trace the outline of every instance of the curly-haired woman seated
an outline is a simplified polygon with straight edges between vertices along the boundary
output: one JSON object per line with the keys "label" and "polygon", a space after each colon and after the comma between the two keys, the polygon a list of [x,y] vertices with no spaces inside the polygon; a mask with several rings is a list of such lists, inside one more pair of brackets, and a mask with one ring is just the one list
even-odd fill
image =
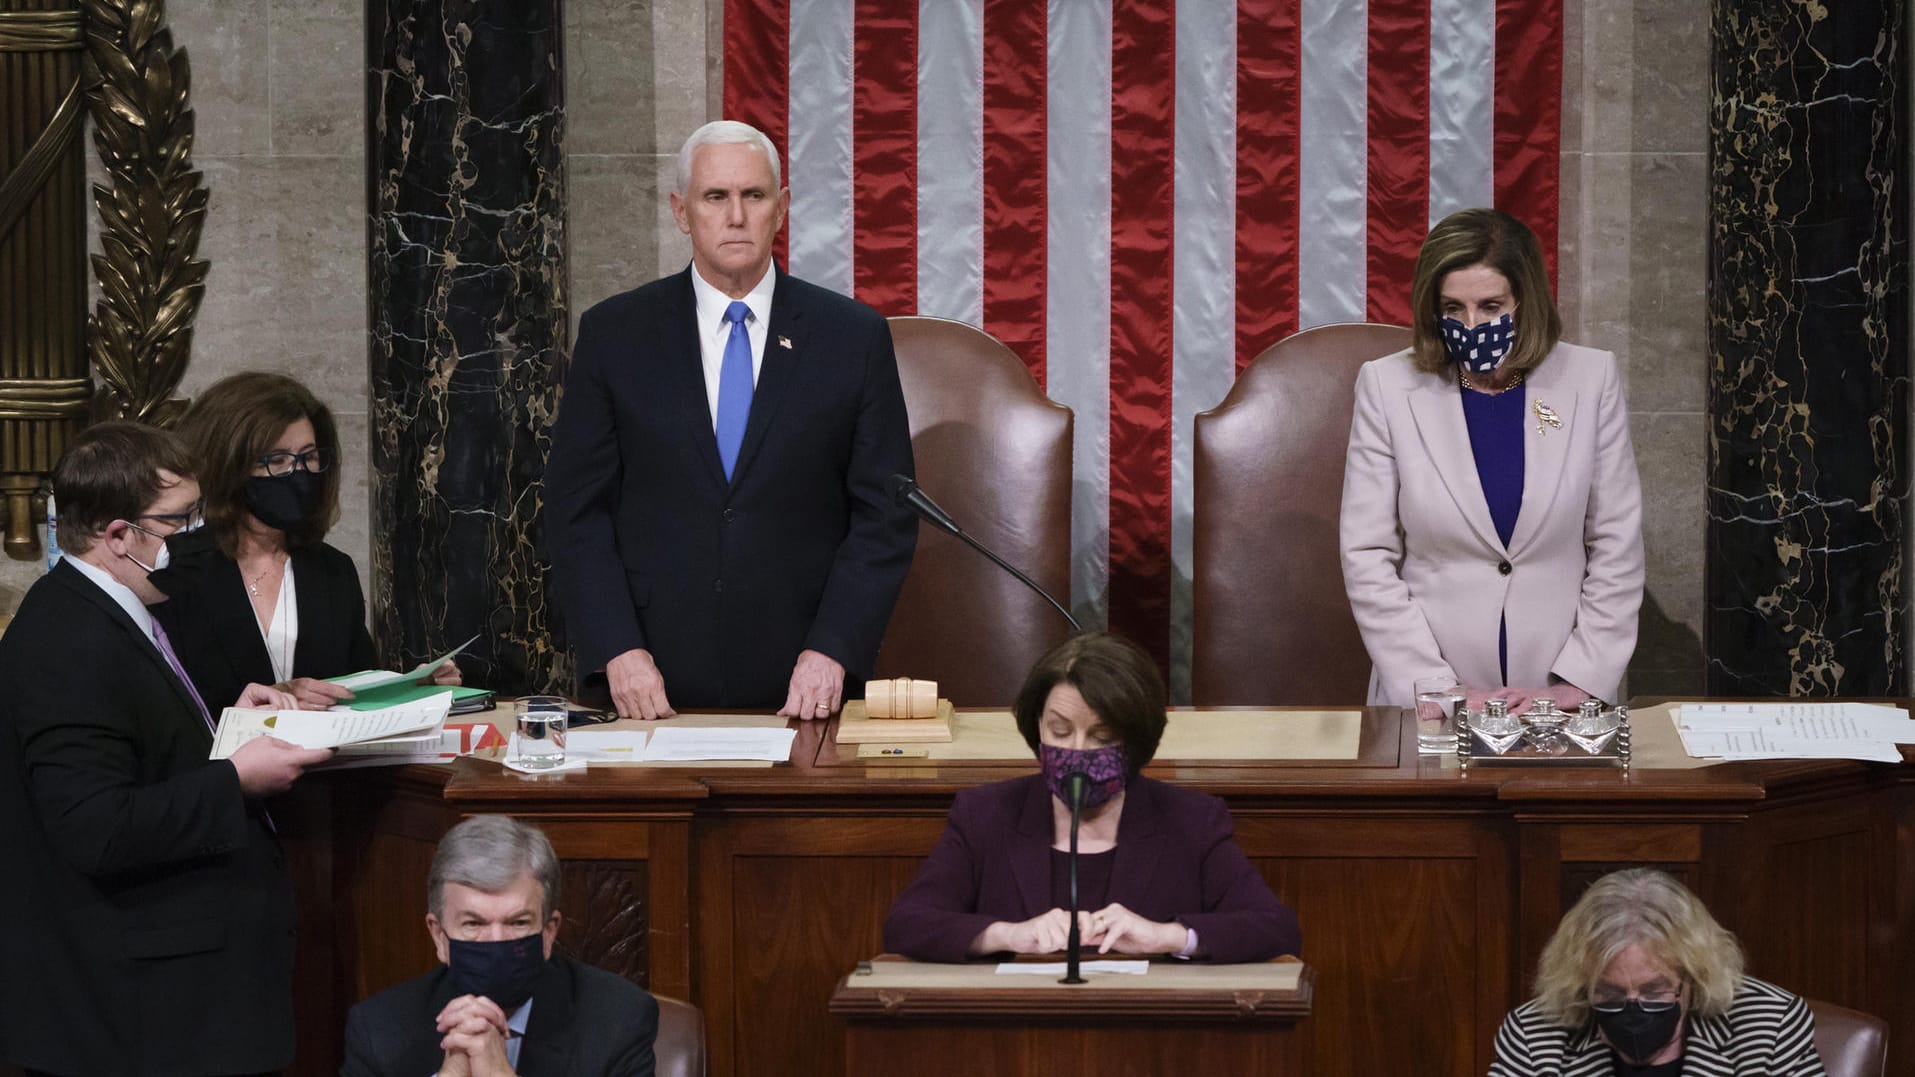
{"label": "curly-haired woman seated", "polygon": [[1086,950],[1131,954],[1173,954],[1224,963],[1259,961],[1298,951],[1301,938],[1295,915],[1276,898],[1234,841],[1228,807],[1217,797],[1141,777],[1166,728],[1166,690],[1152,660],[1128,640],[1104,633],[1087,633],[1064,641],[1039,660],[1013,704],[1017,726],[1041,762],[1041,773],[966,790],[956,797],[945,833],[886,919],[885,948],[919,960],[952,962],[994,952],[1045,953],[1064,950],[1068,932],[1069,775],[1087,775],[1079,838],[1080,937]]}
{"label": "curly-haired woman seated", "polygon": [[1698,898],[1669,875],[1645,868],[1614,872],[1598,880],[1567,913],[1540,956],[1536,997],[1508,1015],[1497,1035],[1491,1077],[1596,1077],[1609,1074],[1654,1077],[1700,1074],[1746,1077],[1808,1077],[1825,1073],[1814,1043],[1812,1017],[1803,999],[1745,974],[1741,948],[1733,935],[1718,924]]}

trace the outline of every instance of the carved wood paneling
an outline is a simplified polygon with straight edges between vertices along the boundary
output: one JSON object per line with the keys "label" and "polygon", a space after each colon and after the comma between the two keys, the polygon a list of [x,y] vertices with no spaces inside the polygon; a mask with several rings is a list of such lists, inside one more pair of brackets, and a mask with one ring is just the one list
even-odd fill
{"label": "carved wood paneling", "polygon": [[649,984],[648,937],[650,911],[647,862],[631,860],[567,860],[562,863],[559,906],[563,917],[557,947],[579,960],[618,974],[643,988]]}

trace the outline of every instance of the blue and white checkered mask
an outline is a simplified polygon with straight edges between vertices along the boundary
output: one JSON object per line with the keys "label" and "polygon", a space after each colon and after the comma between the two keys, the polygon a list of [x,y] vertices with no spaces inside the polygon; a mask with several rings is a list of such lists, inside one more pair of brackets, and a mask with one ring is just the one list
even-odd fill
{"label": "blue and white checkered mask", "polygon": [[1471,373],[1488,373],[1494,370],[1512,350],[1514,333],[1513,314],[1506,313],[1500,317],[1471,328],[1452,318],[1440,318],[1439,330],[1450,358]]}

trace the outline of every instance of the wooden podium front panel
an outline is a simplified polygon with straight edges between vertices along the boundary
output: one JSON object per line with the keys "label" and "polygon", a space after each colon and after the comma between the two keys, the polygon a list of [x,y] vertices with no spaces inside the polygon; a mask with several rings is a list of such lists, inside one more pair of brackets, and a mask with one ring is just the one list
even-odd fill
{"label": "wooden podium front panel", "polygon": [[705,1013],[711,1074],[836,1074],[844,1071],[844,1029],[826,1010],[833,989],[848,967],[882,949],[882,924],[893,900],[908,884],[944,827],[944,811],[876,815],[810,814],[800,817],[746,815],[699,824],[697,870],[701,887],[697,933],[701,977],[696,1000]]}
{"label": "wooden podium front panel", "polygon": [[1304,1054],[1304,1024],[1286,1027],[1199,1024],[1095,1026],[1054,1025],[1041,1021],[1024,1025],[960,1023],[878,1027],[855,1021],[847,1030],[844,1067],[806,1071],[819,1074],[844,1073],[851,1077],[975,1077],[981,1073],[1006,1077],[1104,1077],[1247,1074],[1286,1077],[1319,1073]]}

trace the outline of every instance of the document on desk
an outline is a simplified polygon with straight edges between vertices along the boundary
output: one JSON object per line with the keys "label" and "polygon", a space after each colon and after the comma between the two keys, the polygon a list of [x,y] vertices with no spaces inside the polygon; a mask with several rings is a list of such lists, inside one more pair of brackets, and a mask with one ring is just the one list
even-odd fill
{"label": "document on desk", "polygon": [[[1147,974],[1150,964],[1148,960],[1110,960],[1080,961],[1080,972],[1084,975],[1104,974],[1141,975]],[[1067,962],[1004,962],[997,965],[995,973],[1003,975],[1025,975],[1064,976],[1067,971]]]}
{"label": "document on desk", "polygon": [[423,734],[430,736],[443,727],[449,708],[449,697],[439,696],[413,704],[376,711],[265,711],[226,707],[217,725],[211,759],[225,759],[245,743],[257,737],[269,735],[305,748],[332,748],[392,738],[411,738]]}
{"label": "document on desk", "polygon": [[788,728],[678,727],[662,724],[652,731],[643,753],[643,762],[687,762],[741,760],[779,763],[788,761],[796,733]]}
{"label": "document on desk", "polygon": [[1915,725],[1904,710],[1884,705],[1817,701],[1791,701],[1779,703],[1737,703],[1681,704],[1675,715],[1685,749],[1692,757],[1732,759],[1836,758],[1899,763],[1898,743],[1915,743]]}
{"label": "document on desk", "polygon": [[570,758],[578,758],[594,764],[636,763],[642,760],[649,734],[646,730],[574,730],[569,732],[566,742],[566,755]]}

